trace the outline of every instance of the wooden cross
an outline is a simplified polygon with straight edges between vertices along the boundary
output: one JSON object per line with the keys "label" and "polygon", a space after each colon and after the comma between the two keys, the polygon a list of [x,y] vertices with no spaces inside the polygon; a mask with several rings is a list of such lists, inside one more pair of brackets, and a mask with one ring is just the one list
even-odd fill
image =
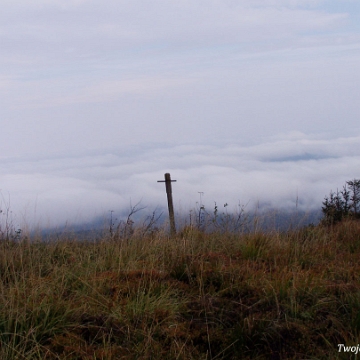
{"label": "wooden cross", "polygon": [[175,235],[176,233],[175,221],[172,194],[172,189],[171,182],[176,182],[176,180],[171,180],[171,178],[170,173],[165,173],[164,177],[165,179],[166,180],[156,181],[159,182],[165,182],[167,196],[170,224],[170,231],[171,235]]}

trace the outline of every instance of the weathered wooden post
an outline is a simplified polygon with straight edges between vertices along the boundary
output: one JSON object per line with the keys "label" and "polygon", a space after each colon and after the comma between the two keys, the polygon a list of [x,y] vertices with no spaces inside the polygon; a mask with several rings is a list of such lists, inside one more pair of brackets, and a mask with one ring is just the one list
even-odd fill
{"label": "weathered wooden post", "polygon": [[157,182],[165,182],[167,196],[170,225],[170,234],[175,236],[176,232],[175,221],[172,194],[172,189],[171,182],[176,182],[176,180],[171,180],[171,178],[170,173],[165,173],[164,178],[166,179]]}

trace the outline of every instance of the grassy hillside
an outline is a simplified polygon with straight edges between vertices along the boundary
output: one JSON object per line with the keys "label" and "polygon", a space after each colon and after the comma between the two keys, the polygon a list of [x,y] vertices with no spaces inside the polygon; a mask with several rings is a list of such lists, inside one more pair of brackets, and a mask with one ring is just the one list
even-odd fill
{"label": "grassy hillside", "polygon": [[293,232],[251,233],[241,235],[228,233],[203,233],[188,227],[172,239],[164,231],[146,235],[135,232],[125,240],[105,235],[101,241],[79,241],[69,238],[52,242],[40,241],[30,242],[23,237],[20,241],[0,241],[0,359],[344,359],[355,358],[354,353],[339,352],[339,344],[356,347],[360,340],[360,222],[342,222],[334,227],[310,227]]}

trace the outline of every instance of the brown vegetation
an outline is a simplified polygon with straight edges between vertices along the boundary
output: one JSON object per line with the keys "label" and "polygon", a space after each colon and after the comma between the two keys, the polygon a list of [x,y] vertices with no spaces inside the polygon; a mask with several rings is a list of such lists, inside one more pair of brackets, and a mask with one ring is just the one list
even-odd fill
{"label": "brown vegetation", "polygon": [[190,227],[172,239],[162,231],[143,236],[135,233],[124,241],[107,236],[96,242],[67,239],[52,242],[19,240],[21,241],[0,241],[0,359],[311,359],[335,359],[350,358],[350,354],[338,352],[338,344],[358,345],[360,331],[360,222],[348,221],[332,227],[308,227],[298,231],[242,234],[222,233],[203,233]]}

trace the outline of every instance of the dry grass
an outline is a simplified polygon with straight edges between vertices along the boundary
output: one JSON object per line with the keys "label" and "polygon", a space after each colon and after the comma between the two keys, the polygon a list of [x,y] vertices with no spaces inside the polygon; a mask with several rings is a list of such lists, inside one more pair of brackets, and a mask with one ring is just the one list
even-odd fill
{"label": "dry grass", "polygon": [[149,235],[133,235],[127,240],[111,240],[105,236],[102,241],[88,242],[65,239],[56,242],[0,241],[0,359],[336,359],[350,359],[350,354],[339,353],[337,344],[358,345],[360,338],[360,222],[344,222],[332,228],[312,227],[293,232],[264,234],[203,233],[189,227],[172,239],[162,232]]}

